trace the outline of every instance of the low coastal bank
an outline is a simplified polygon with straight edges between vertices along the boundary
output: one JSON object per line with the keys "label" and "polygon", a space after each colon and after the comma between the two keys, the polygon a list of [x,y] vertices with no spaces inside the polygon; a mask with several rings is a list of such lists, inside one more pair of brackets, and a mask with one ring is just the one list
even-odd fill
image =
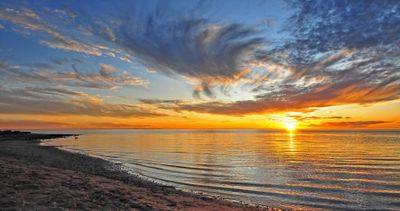
{"label": "low coastal bank", "polygon": [[121,170],[118,165],[104,160],[79,154],[63,151],[53,147],[39,145],[40,140],[47,139],[62,138],[71,135],[65,134],[43,134],[21,133],[0,133],[0,208],[7,209],[39,210],[56,208],[67,209],[120,210],[276,210],[268,207],[256,207],[183,192],[169,186],[164,186],[140,179]]}

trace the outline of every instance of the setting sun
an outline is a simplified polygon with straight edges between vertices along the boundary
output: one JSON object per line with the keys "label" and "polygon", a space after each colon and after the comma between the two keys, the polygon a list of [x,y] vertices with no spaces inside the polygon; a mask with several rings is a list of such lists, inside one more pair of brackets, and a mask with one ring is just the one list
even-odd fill
{"label": "setting sun", "polygon": [[295,130],[297,126],[297,122],[294,120],[289,120],[282,122],[283,127],[284,127],[289,131],[291,132]]}

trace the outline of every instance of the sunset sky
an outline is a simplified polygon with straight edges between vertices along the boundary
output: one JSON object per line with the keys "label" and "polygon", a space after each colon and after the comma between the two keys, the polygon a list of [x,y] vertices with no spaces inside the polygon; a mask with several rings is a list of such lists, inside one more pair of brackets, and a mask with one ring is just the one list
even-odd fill
{"label": "sunset sky", "polygon": [[400,128],[400,5],[398,0],[363,1],[326,0],[314,1],[277,0],[261,1],[188,1],[184,0],[166,1],[46,1],[4,1],[0,1],[0,129],[132,128],[261,128],[270,129],[283,128],[293,125],[297,128],[347,128]]}

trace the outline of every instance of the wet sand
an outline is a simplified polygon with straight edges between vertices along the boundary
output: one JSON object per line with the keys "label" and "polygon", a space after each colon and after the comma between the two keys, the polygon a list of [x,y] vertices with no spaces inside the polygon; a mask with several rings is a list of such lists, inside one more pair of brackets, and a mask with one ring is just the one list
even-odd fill
{"label": "wet sand", "polygon": [[252,206],[184,192],[169,186],[164,186],[140,179],[121,170],[117,165],[104,160],[79,154],[63,151],[53,147],[41,146],[38,139],[57,138],[65,137],[66,135],[26,134],[0,137],[0,210],[46,210],[50,209],[117,210],[275,210],[267,207]]}

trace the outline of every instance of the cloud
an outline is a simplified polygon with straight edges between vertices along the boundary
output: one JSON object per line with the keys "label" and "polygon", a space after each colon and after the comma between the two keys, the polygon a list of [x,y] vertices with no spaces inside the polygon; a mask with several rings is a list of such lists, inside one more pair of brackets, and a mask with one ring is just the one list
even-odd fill
{"label": "cloud", "polygon": [[84,61],[82,59],[72,58],[50,58],[49,61],[57,65],[62,65],[70,63],[75,64],[79,63],[83,63]]}
{"label": "cloud", "polygon": [[207,77],[219,78],[224,79],[229,79],[242,70],[241,62],[247,58],[253,50],[262,43],[263,39],[259,37],[253,37],[258,34],[255,29],[248,28],[238,24],[234,24],[215,26],[209,24],[204,20],[180,20],[169,22],[160,22],[149,17],[147,25],[143,28],[129,28],[130,24],[125,24],[121,29],[121,34],[120,43],[129,50],[141,57],[151,65],[157,66],[160,71],[177,73],[181,75],[203,79],[207,82]]}
{"label": "cloud", "polygon": [[288,111],[311,111],[312,108],[346,104],[361,104],[398,99],[399,95],[400,85],[398,84],[389,86],[376,90],[375,87],[360,87],[353,85],[348,85],[342,89],[335,89],[336,86],[332,87],[324,87],[320,90],[314,90],[310,92],[304,91],[304,93],[297,93],[297,90],[292,92],[287,90],[278,94],[271,94],[259,96],[257,100],[253,100],[230,102],[213,102],[178,105],[177,109],[196,112],[239,116],[251,114],[257,114]]}
{"label": "cloud", "polygon": [[324,122],[318,125],[312,125],[315,127],[337,128],[367,128],[372,126],[376,126],[381,124],[392,123],[388,121],[343,121],[341,122]]}
{"label": "cloud", "polygon": [[99,116],[122,117],[134,116],[137,117],[152,117],[165,116],[165,114],[158,113],[143,106],[124,104],[116,104],[104,102],[101,98],[70,90],[66,90],[55,88],[33,88],[11,89],[0,87],[0,113],[5,114],[24,114],[63,115],[78,115]]}
{"label": "cloud", "polygon": [[[398,35],[400,31],[400,20],[397,15],[400,9],[395,1],[386,1],[370,3],[362,1],[352,1],[345,4],[338,1],[290,1],[291,5],[296,9],[295,13],[288,21],[286,28],[290,36],[288,40],[281,40],[269,50],[256,50],[252,58],[244,62],[252,70],[244,77],[246,86],[252,87],[253,100],[229,101],[189,102],[183,103],[159,102],[161,107],[170,107],[174,110],[237,116],[290,111],[309,111],[319,107],[349,104],[367,104],[400,99],[400,39]],[[208,90],[199,85],[198,90]],[[367,14],[372,14],[370,18]]]}
{"label": "cloud", "polygon": [[125,71],[118,70],[112,66],[104,64],[100,64],[99,70],[95,73],[90,72],[86,73],[79,70],[76,65],[72,65],[72,71],[66,72],[55,72],[47,66],[39,65],[32,65],[28,66],[28,71],[19,66],[14,66],[5,62],[0,62],[0,72],[4,72],[4,76],[8,75],[8,76],[20,81],[30,83],[47,83],[57,85],[62,85],[74,87],[78,86],[83,87],[99,89],[115,89],[124,86],[147,86],[149,82],[138,77],[132,75]]}
{"label": "cloud", "polygon": [[41,43],[53,48],[63,49],[69,51],[84,53],[90,55],[94,55],[98,56],[102,55],[101,50],[89,44],[79,41],[75,38],[64,35],[58,30],[54,27],[48,24],[37,14],[33,11],[29,9],[24,9],[18,10],[11,8],[3,7],[5,8],[0,8],[0,19],[9,21],[31,31],[37,31],[44,32],[49,35],[53,39],[41,41]]}
{"label": "cloud", "polygon": [[64,81],[68,84],[76,85],[85,87],[101,89],[110,89],[117,88],[121,86],[147,86],[149,82],[138,77],[132,76],[128,72],[124,71],[122,73],[112,66],[104,64],[101,64],[98,73],[83,73],[78,70],[76,66],[72,66],[74,72],[62,73],[58,73],[53,76],[56,80]]}
{"label": "cloud", "polygon": [[123,50],[132,56],[139,59],[148,69],[155,70],[173,77],[182,76],[195,86],[194,96],[199,96],[200,92],[212,97],[212,88],[220,86],[225,87],[237,82],[249,73],[245,63],[253,57],[255,51],[260,49],[265,44],[265,40],[261,35],[261,30],[254,26],[235,23],[211,22],[203,18],[197,17],[194,13],[182,16],[177,15],[169,8],[160,7],[161,3],[154,8],[140,11],[141,5],[124,5],[131,9],[128,16],[113,16],[114,22],[108,23],[106,17],[102,17],[101,24],[92,24],[91,29],[93,33],[120,46]]}
{"label": "cloud", "polygon": [[[211,22],[195,14],[201,7],[200,2],[189,16],[180,16],[173,12],[171,8],[164,8],[162,2],[158,2],[153,9],[147,8],[140,12],[140,8],[146,6],[125,2],[125,6],[119,8],[120,4],[110,6],[104,14],[93,16],[87,14],[93,14],[87,11],[82,14],[77,14],[69,9],[48,9],[43,13],[29,9],[17,9],[5,7],[0,10],[0,19],[6,20],[22,27],[26,30],[46,33],[51,39],[42,40],[41,43],[54,48],[83,53],[96,56],[105,55],[131,63],[133,58],[138,59],[149,69],[155,70],[173,77],[182,76],[196,87],[193,94],[197,98],[203,93],[210,97],[215,86],[224,89],[244,78],[250,71],[245,65],[246,61],[252,58],[255,51],[260,49],[265,43],[265,39],[260,35],[261,30],[255,26],[248,26],[236,23]],[[129,12],[119,12],[115,14],[110,12],[116,9],[129,8]],[[93,36],[102,37],[104,41],[110,41],[107,45]],[[90,32],[90,36],[83,33],[83,29]],[[108,13],[112,13],[113,17],[107,16]],[[84,41],[89,36],[91,41]],[[59,28],[54,24],[63,26]]]}
{"label": "cloud", "polygon": [[29,98],[43,99],[47,99],[49,97],[56,99],[62,97],[71,97],[69,96],[78,97],[83,97],[88,96],[84,93],[71,90],[63,88],[55,88],[45,87],[47,88],[39,87],[27,87],[25,88],[15,89],[8,91],[15,96]]}
{"label": "cloud", "polygon": [[[327,0],[305,1],[292,0],[287,2],[295,9],[295,13],[289,18],[287,27],[285,28],[293,37],[293,41],[284,46],[286,47],[299,49],[293,53],[316,51],[318,52],[344,48],[361,48],[382,45],[398,44],[400,31],[400,19],[398,15],[400,11],[397,1],[390,0],[374,1],[345,1]],[[309,56],[306,54],[298,54],[299,57]]]}
{"label": "cloud", "polygon": [[70,126],[70,124],[63,122],[44,121],[32,120],[20,120],[0,119],[0,129],[42,129],[57,128],[61,128]]}
{"label": "cloud", "polygon": [[276,85],[275,90],[257,95],[254,100],[248,100],[229,102],[216,101],[195,103],[195,102],[183,103],[179,101],[174,102],[168,101],[158,101],[159,107],[169,107],[174,110],[179,111],[188,111],[202,113],[206,113],[239,116],[254,114],[258,114],[291,111],[311,111],[315,108],[337,105],[350,104],[367,104],[371,103],[395,100],[399,98],[400,94],[400,86],[398,74],[389,75],[383,70],[379,73],[373,72],[369,74],[366,73],[357,75],[353,72],[349,72],[349,75],[346,79],[346,74],[337,76],[342,79],[331,77],[322,82],[308,86],[296,86],[295,84],[285,83],[280,87]]}
{"label": "cloud", "polygon": [[139,124],[127,124],[123,123],[105,122],[80,122],[81,125],[74,123],[61,122],[53,121],[46,121],[26,119],[16,120],[4,119],[0,119],[0,129],[10,129],[14,130],[17,129],[21,130],[26,129],[49,129],[56,128],[54,129],[67,128],[102,128],[106,129],[111,128],[129,129],[142,128],[151,128],[153,125]]}
{"label": "cloud", "polygon": [[[60,9],[50,9],[46,7],[42,10],[36,10],[36,11],[26,8],[13,8],[16,6],[4,4],[0,10],[0,20],[8,21],[22,28],[16,28],[13,30],[24,35],[33,35],[31,32],[37,32],[35,35],[40,35],[40,43],[52,48],[81,53],[91,56],[98,56],[107,55],[121,60],[127,62],[132,63],[131,58],[126,54],[117,49],[106,46],[97,40],[95,41],[91,34],[86,33],[89,29],[82,25],[80,25],[75,21],[78,16],[71,10],[67,7]],[[107,36],[111,36],[109,31],[106,31]]]}
{"label": "cloud", "polygon": [[[367,104],[400,99],[400,39],[398,35],[400,31],[399,7],[396,1],[367,2],[363,1],[288,1],[295,13],[286,21],[284,38],[277,36],[279,40],[267,41],[265,31],[257,25],[205,19],[198,8],[189,12],[179,13],[159,1],[154,6],[129,3],[122,5],[109,5],[100,15],[86,11],[79,14],[72,13],[76,24],[74,33],[63,33],[49,23],[45,16],[40,16],[32,10],[24,9],[19,10],[4,8],[0,10],[0,19],[7,20],[32,31],[46,32],[52,39],[44,42],[53,47],[94,55],[103,54],[130,62],[132,58],[138,59],[151,71],[155,70],[173,77],[182,78],[194,86],[193,96],[198,99],[205,95],[213,99],[192,101],[142,100],[143,104],[150,104],[155,107],[180,112],[184,111],[238,116],[289,111],[310,111],[319,107],[348,104]],[[47,71],[48,67],[32,66],[29,70],[22,67],[0,64],[0,71],[9,76],[15,76],[18,80],[30,83],[34,81],[49,84],[56,83],[71,87],[77,86],[101,89],[117,88],[121,86],[144,86],[149,82],[106,65],[101,65],[97,72],[89,72],[81,70],[78,65],[72,66],[72,71],[58,72]],[[232,85],[242,85],[246,88],[250,88],[248,100],[219,100],[213,90],[218,87],[224,92]],[[92,42],[108,41],[107,46],[101,43],[91,44],[74,38],[73,34],[82,33],[85,29],[93,37]],[[60,66],[67,63],[60,61],[52,61]],[[66,12],[55,12],[67,17]]]}
{"label": "cloud", "polygon": [[115,128],[124,129],[131,129],[146,128],[150,128],[154,127],[152,125],[142,124],[133,124],[115,123],[105,122],[101,123],[97,122],[93,122],[88,124],[91,126],[89,127],[94,128],[110,128],[117,129]]}
{"label": "cloud", "polygon": [[336,116],[307,116],[293,115],[289,115],[289,117],[294,118],[299,121],[305,121],[322,120],[335,120],[346,119],[350,119],[350,117]]}

